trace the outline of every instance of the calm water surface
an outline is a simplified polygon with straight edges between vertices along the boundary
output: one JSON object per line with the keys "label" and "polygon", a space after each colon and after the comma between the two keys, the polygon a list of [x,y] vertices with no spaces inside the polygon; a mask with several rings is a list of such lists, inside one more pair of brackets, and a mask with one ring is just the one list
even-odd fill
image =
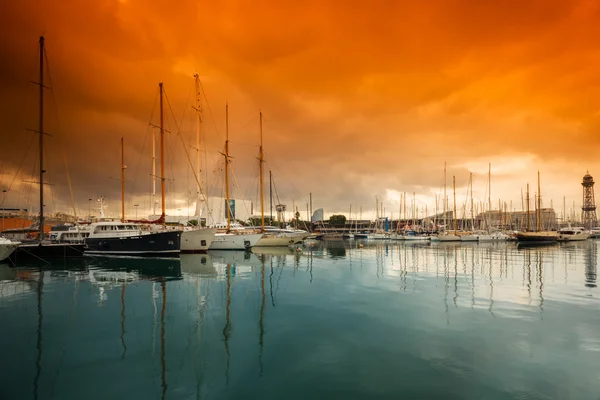
{"label": "calm water surface", "polygon": [[440,399],[600,399],[600,293],[597,286],[598,242],[591,242],[524,249],[512,244],[463,246],[450,244],[419,246],[394,243],[351,242],[317,243],[298,252],[286,249],[256,250],[252,253],[228,252],[184,256],[179,260],[82,260],[74,263],[12,268],[0,263],[0,399],[326,399],[401,398]]}

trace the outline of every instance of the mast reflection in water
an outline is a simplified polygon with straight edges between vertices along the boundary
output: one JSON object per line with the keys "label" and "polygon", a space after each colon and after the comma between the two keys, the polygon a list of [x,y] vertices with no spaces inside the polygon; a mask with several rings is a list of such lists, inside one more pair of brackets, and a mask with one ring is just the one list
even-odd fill
{"label": "mast reflection in water", "polygon": [[357,240],[314,243],[298,249],[255,249],[256,253],[222,252],[183,256],[175,260],[123,259],[79,261],[78,265],[64,264],[13,268],[0,266],[0,349],[6,362],[0,364],[0,394],[2,399],[53,398],[69,399],[94,398],[337,398],[354,399],[388,397],[441,398],[595,398],[600,390],[596,365],[600,354],[596,242],[520,248],[511,243],[483,244],[440,243],[423,246]]}

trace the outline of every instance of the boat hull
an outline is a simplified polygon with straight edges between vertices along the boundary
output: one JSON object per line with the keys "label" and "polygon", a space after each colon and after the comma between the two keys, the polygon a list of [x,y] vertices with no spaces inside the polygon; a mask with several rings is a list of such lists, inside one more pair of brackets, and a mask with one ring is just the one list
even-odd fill
{"label": "boat hull", "polygon": [[516,235],[517,241],[521,243],[551,243],[556,242],[558,237],[556,232],[517,232]]}
{"label": "boat hull", "polygon": [[590,235],[586,233],[580,233],[582,234],[572,235],[567,235],[569,234],[563,235],[559,234],[557,238],[557,241],[563,242],[578,241],[584,241],[589,239]]}
{"label": "boat hull", "polygon": [[8,258],[14,263],[37,262],[41,259],[44,260],[53,259],[76,258],[82,257],[84,253],[84,245],[82,244],[54,243],[28,243],[19,245],[15,251]]}
{"label": "boat hull", "polygon": [[13,242],[9,243],[4,243],[0,244],[0,262],[5,260],[9,258],[12,253],[16,250],[19,244],[18,242]]}
{"label": "boat hull", "polygon": [[263,235],[262,233],[256,234],[224,234],[216,233],[209,249],[212,250],[247,250],[256,245],[257,242],[261,239]]}
{"label": "boat hull", "polygon": [[440,235],[436,236],[432,236],[431,239],[432,242],[460,242],[461,240],[460,236],[454,235]]}
{"label": "boat hull", "polygon": [[180,252],[182,231],[167,231],[135,236],[103,238],[86,238],[84,254],[89,255],[122,256],[149,257],[178,257]]}
{"label": "boat hull", "polygon": [[264,247],[285,247],[299,243],[303,242],[303,237],[301,236],[293,237],[295,236],[284,236],[265,234],[256,244],[255,246]]}
{"label": "boat hull", "polygon": [[431,238],[428,236],[405,236],[404,239],[406,241],[413,241],[417,242],[419,241],[423,242],[426,241],[430,241]]}
{"label": "boat hull", "polygon": [[485,234],[479,235],[479,241],[482,242],[500,242],[507,241],[510,239],[508,235],[502,233],[498,234],[492,233],[494,234]]}
{"label": "boat hull", "polygon": [[204,229],[184,230],[181,236],[181,253],[191,254],[194,253],[206,253],[210,247],[211,244],[217,231],[217,228],[206,228]]}

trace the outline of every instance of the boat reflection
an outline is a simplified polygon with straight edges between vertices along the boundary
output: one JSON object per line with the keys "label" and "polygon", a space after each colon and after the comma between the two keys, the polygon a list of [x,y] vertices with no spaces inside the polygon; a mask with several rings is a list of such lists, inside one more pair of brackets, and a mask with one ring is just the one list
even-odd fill
{"label": "boat reflection", "polygon": [[182,273],[187,275],[191,275],[203,277],[215,277],[219,274],[213,264],[213,258],[208,254],[180,254],[180,264]]}
{"label": "boat reflection", "polygon": [[[137,279],[160,280],[164,279],[169,280],[177,280],[182,278],[180,259],[176,258],[100,258],[90,261],[89,260],[88,269],[96,269],[115,272],[123,272],[137,275]],[[119,275],[124,279],[129,279],[127,274]],[[118,275],[112,275],[116,280],[120,279]],[[97,274],[102,274],[104,271],[98,271]]]}

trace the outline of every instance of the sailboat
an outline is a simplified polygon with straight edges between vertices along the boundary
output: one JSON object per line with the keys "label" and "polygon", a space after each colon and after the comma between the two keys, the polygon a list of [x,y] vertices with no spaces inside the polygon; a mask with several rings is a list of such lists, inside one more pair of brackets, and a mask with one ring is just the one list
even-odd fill
{"label": "sailboat", "polygon": [[453,210],[453,232],[451,235],[446,229],[446,224],[447,226],[446,217],[447,209],[446,204],[446,165],[445,163],[444,172],[444,232],[441,233],[435,236],[432,236],[431,239],[434,242],[458,242],[461,240],[456,231],[456,195],[455,176],[453,176],[453,201],[454,205]]}
{"label": "sailboat", "polygon": [[[94,222],[90,226],[90,234],[85,240],[85,255],[119,256],[155,256],[159,257],[178,256],[180,252],[180,240],[182,232],[178,230],[151,232],[142,230],[140,225],[129,222],[125,219],[124,187],[126,166],[124,162],[124,139],[121,138],[121,222],[107,221]],[[162,213],[160,218],[164,228],[165,212],[164,179],[162,179]],[[164,177],[164,157],[161,151],[161,173]],[[161,141],[161,150],[164,149],[164,132]],[[163,132],[162,119],[161,117],[161,132]],[[162,96],[162,82],[160,88]]]}
{"label": "sailboat", "polygon": [[[470,231],[467,233],[461,234],[460,237],[461,242],[477,242],[479,239],[479,232],[475,232],[474,228],[473,209],[473,201],[472,178],[472,173],[470,173],[469,183],[468,188],[468,193],[470,193]],[[466,209],[466,203],[465,206]]]}
{"label": "sailboat", "polygon": [[530,223],[529,200],[529,185],[527,185],[527,194],[526,231],[516,232],[517,241],[520,243],[535,244],[548,244],[556,242],[558,238],[558,235],[556,231],[542,231],[541,222],[541,202],[540,179],[540,175],[538,170],[538,192],[536,212],[536,231],[530,231],[529,228]]}
{"label": "sailboat", "polygon": [[42,35],[39,39],[39,82],[35,83],[39,86],[39,124],[38,128],[39,142],[39,206],[40,210],[39,221],[39,231],[36,239],[29,243],[23,243],[18,246],[16,250],[9,255],[13,263],[30,260],[48,259],[55,258],[64,258],[81,257],[83,254],[84,244],[56,243],[50,243],[44,239],[44,224],[45,220],[44,215],[44,174],[46,171],[44,165],[44,91],[45,87],[44,80],[45,39]]}
{"label": "sailboat", "polygon": [[[216,228],[202,228],[199,223],[197,227],[185,227],[181,237],[181,253],[204,253],[209,249],[217,230]],[[199,75],[195,74],[196,103],[195,108],[197,114],[196,125],[196,149],[197,153],[196,162],[196,172],[193,174],[200,173],[201,168],[200,161],[200,128],[201,124],[200,91],[200,86]],[[197,188],[198,196],[196,206],[196,211],[197,221],[200,222],[200,204],[203,199],[200,182],[199,174],[197,177]]]}
{"label": "sailboat", "polygon": [[[501,231],[492,229],[489,219],[486,219],[487,231],[479,235],[479,242],[498,242],[505,241],[509,240],[509,236]],[[491,199],[491,164],[490,162],[488,173],[488,200],[490,216],[491,217],[492,206]],[[500,213],[501,211],[501,207],[499,207]]]}
{"label": "sailboat", "polygon": [[261,209],[261,227],[260,231],[263,235],[256,244],[257,247],[286,247],[297,243],[301,243],[305,238],[309,236],[309,233],[305,231],[294,232],[293,230],[285,230],[278,232],[275,230],[265,231],[265,221],[264,210],[265,206],[264,195],[263,171],[264,157],[263,141],[262,118],[262,110],[259,115],[260,123],[260,133],[259,164],[259,174]]}
{"label": "sailboat", "polygon": [[217,232],[214,237],[213,241],[210,246],[210,250],[247,250],[254,246],[262,237],[264,233],[247,233],[242,229],[238,229],[232,230],[232,222],[231,224],[232,211],[230,205],[229,182],[229,165],[230,161],[229,148],[229,138],[228,105],[226,105],[226,130],[225,153],[222,153],[225,160],[225,181],[226,203],[226,212],[227,222],[225,232]]}

